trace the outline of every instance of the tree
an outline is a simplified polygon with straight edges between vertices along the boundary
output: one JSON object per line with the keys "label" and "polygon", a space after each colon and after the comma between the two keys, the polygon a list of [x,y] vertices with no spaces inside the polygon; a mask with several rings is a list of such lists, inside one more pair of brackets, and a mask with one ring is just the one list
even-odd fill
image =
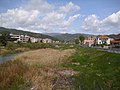
{"label": "tree", "polygon": [[83,42],[85,39],[85,38],[82,34],[81,36],[80,34],[79,39],[82,44]]}
{"label": "tree", "polygon": [[31,39],[29,38],[27,42],[30,43],[31,43]]}
{"label": "tree", "polygon": [[75,39],[75,44],[79,44],[79,39]]}
{"label": "tree", "polygon": [[7,45],[7,41],[11,40],[10,39],[10,37],[9,32],[2,32],[2,35],[0,37],[0,42],[2,46],[6,46]]}

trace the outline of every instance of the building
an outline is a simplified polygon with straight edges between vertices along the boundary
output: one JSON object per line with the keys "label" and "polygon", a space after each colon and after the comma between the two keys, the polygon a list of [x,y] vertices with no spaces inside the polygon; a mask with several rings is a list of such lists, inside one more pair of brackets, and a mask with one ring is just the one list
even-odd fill
{"label": "building", "polygon": [[120,40],[112,40],[111,43],[112,46],[120,46]]}
{"label": "building", "polygon": [[86,46],[91,47],[95,42],[96,37],[94,36],[89,36],[86,38],[85,39],[83,43],[85,47]]}
{"label": "building", "polygon": [[40,38],[30,37],[31,44],[32,43],[42,43],[43,42],[42,38]]}
{"label": "building", "polygon": [[37,38],[39,43],[43,43],[43,39],[41,38]]}
{"label": "building", "polygon": [[31,43],[35,43],[38,42],[38,39],[34,37],[30,37],[30,41]]}
{"label": "building", "polygon": [[96,44],[104,44],[109,45],[111,40],[111,38],[109,38],[109,37],[105,35],[100,35],[102,36],[98,36],[96,39]]}
{"label": "building", "polygon": [[52,40],[48,38],[46,38],[41,41],[44,43],[52,43]]}
{"label": "building", "polygon": [[27,35],[22,35],[12,34],[11,32],[10,36],[13,42],[14,40],[14,43],[19,43],[17,42],[25,43],[29,42],[33,43],[59,43],[59,41],[55,41],[53,42],[52,39],[46,38],[45,39],[39,38],[31,37]]}
{"label": "building", "polygon": [[23,43],[27,43],[30,37],[31,36],[25,35],[20,35],[14,34],[10,34],[11,39],[16,43],[20,42]]}
{"label": "building", "polygon": [[56,44],[60,44],[60,41],[51,41]]}

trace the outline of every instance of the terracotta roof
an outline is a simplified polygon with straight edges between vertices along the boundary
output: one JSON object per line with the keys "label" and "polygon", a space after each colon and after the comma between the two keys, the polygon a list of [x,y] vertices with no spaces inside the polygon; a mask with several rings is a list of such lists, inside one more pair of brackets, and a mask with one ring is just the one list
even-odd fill
{"label": "terracotta roof", "polygon": [[110,38],[108,36],[102,35],[103,36],[99,36],[99,38]]}
{"label": "terracotta roof", "polygon": [[112,40],[114,41],[110,41],[113,43],[120,43],[120,40]]}

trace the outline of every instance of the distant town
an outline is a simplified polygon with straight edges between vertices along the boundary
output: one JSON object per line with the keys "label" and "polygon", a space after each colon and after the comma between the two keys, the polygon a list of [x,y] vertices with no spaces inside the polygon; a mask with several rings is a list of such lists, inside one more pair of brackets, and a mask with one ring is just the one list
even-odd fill
{"label": "distant town", "polygon": [[[55,41],[49,38],[37,38],[29,36],[25,34],[26,35],[20,34],[15,34],[11,33],[7,36],[9,36],[9,39],[8,40],[15,43],[60,43],[60,41]],[[0,34],[1,37],[3,35],[1,34]]]}
{"label": "distant town", "polygon": [[[62,43],[67,44],[79,44],[85,47],[93,47],[102,48],[109,49],[110,47],[119,48],[120,48],[120,34],[113,35],[109,35],[109,36],[107,35],[103,35],[93,36],[91,35],[87,36],[79,35],[81,36],[77,39],[78,40],[77,43],[75,39],[75,41],[71,43],[72,42],[67,41],[69,42],[62,42],[59,40],[56,41],[49,38],[40,38],[32,37],[28,35],[24,34],[26,35],[20,34],[16,34],[10,33],[9,35],[10,41],[14,42],[15,43],[54,43],[58,44]],[[3,35],[1,34],[0,34],[1,37]],[[82,41],[81,38],[79,38],[82,37]]]}

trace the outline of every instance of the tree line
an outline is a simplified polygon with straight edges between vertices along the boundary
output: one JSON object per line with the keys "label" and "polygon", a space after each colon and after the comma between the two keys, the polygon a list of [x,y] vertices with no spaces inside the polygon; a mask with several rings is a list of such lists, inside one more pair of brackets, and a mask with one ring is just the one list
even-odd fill
{"label": "tree line", "polygon": [[11,41],[10,33],[8,32],[2,32],[0,36],[0,46],[6,46],[8,41]]}

